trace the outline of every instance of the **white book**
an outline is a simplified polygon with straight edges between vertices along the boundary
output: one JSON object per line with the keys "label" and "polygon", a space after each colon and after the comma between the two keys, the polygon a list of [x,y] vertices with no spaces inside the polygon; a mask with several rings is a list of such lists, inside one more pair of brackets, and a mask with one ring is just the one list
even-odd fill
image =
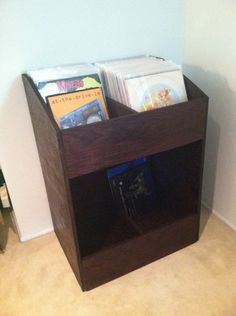
{"label": "white book", "polygon": [[138,112],[154,109],[175,104],[187,101],[187,96],[184,82],[182,72],[180,69],[175,71],[170,71],[165,73],[161,73],[135,78],[125,80],[125,85],[128,98],[128,102],[130,107]]}

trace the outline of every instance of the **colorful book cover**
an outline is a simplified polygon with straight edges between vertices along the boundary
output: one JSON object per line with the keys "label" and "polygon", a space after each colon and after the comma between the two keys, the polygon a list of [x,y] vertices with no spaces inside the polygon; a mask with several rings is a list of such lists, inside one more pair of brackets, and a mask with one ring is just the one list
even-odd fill
{"label": "colorful book cover", "polygon": [[137,78],[129,79],[125,80],[125,84],[127,92],[129,102],[129,106],[138,112],[140,112],[158,108],[175,104],[187,101],[187,96],[184,82],[182,72],[179,70],[173,71],[145,76]]}
{"label": "colorful book cover", "polygon": [[[80,125],[88,124],[96,121],[96,114],[97,116],[97,121],[105,120],[108,119],[108,114],[102,90],[101,88],[95,88],[91,89],[56,95],[50,96],[47,97],[47,101],[51,109],[55,119],[61,128],[67,128]],[[71,123],[69,123],[70,117],[71,119]],[[73,125],[77,122],[77,125]]]}
{"label": "colorful book cover", "polygon": [[117,211],[131,218],[145,213],[154,209],[156,201],[156,196],[154,188],[154,185],[150,169],[146,158],[140,158],[120,165],[107,170],[107,174],[114,202],[115,206],[116,204]]}
{"label": "colorful book cover", "polygon": [[95,74],[92,74],[81,76],[70,78],[63,79],[59,79],[48,81],[39,82],[37,86],[38,89],[43,98],[46,99],[47,96],[58,94],[62,94],[64,93],[77,91],[89,89],[93,88],[97,88],[101,87],[101,81],[99,76],[97,73],[93,73]]}

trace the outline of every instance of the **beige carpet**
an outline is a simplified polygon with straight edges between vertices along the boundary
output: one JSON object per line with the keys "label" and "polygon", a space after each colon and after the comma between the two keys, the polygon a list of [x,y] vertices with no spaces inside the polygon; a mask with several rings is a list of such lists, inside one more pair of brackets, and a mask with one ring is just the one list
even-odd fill
{"label": "beige carpet", "polygon": [[82,292],[74,276],[59,244],[53,233],[22,244],[18,242],[15,236],[10,229],[6,253],[0,255],[0,316],[32,316],[36,315],[45,316],[78,316],[161,316],[165,315],[172,316],[236,316],[236,233],[214,216],[204,212],[202,219],[201,237],[199,242],[160,260],[104,285],[89,292]]}

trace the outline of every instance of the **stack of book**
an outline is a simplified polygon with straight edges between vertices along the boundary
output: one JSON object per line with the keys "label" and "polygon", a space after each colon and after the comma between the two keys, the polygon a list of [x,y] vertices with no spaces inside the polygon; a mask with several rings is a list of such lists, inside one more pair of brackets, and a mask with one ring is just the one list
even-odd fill
{"label": "stack of book", "polygon": [[95,63],[100,70],[106,88],[105,90],[106,96],[126,105],[139,112],[154,109],[187,101],[187,96],[181,67],[170,61],[166,61],[162,59],[150,56],[142,56],[137,57],[108,61]]}
{"label": "stack of book", "polygon": [[43,98],[48,104],[57,123],[63,129],[102,121],[108,119],[108,114],[100,77],[98,72],[94,66],[90,64],[77,64],[75,65],[63,66],[32,71],[29,71],[28,74],[32,79],[37,87],[39,92]]}

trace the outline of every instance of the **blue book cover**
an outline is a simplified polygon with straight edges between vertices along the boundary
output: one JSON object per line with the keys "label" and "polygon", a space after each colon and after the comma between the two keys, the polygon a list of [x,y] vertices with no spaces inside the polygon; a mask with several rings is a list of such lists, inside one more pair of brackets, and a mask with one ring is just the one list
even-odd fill
{"label": "blue book cover", "polygon": [[156,201],[156,197],[153,180],[148,162],[146,158],[142,158],[130,161],[115,167],[107,170],[107,173],[113,198],[118,212],[122,213],[132,218],[136,216],[145,214],[145,213],[154,209]]}

